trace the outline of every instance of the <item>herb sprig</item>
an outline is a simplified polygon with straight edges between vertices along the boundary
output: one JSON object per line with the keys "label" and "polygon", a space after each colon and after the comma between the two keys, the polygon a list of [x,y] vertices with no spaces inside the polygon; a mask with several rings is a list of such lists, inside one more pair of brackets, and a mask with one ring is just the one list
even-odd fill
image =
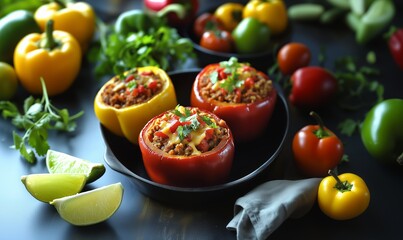
{"label": "herb sprig", "polygon": [[[241,64],[239,63],[237,58],[233,57],[231,57],[228,61],[224,61],[220,62],[220,67],[224,68],[224,73],[228,74],[227,75],[227,78],[222,82],[221,82],[219,86],[224,89],[228,92],[232,92],[236,89],[240,87],[244,84],[244,80],[243,80],[239,78],[239,74],[237,70],[241,67]],[[210,80],[214,85],[218,80],[219,75],[217,71],[215,71],[210,74]]]}
{"label": "herb sprig", "polygon": [[185,62],[190,58],[194,58],[193,45],[189,39],[181,37],[176,29],[163,24],[155,26],[147,30],[135,32],[131,32],[127,35],[111,31],[112,27],[98,20],[97,24],[100,30],[100,35],[99,44],[96,44],[92,47],[88,57],[90,61],[96,63],[95,69],[95,73],[97,77],[109,75],[119,75],[128,70],[134,67],[151,66],[156,66],[168,71],[175,64],[180,64]]}
{"label": "herb sprig", "polygon": [[180,140],[183,141],[192,131],[196,131],[200,126],[199,118],[209,126],[213,128],[217,128],[217,126],[214,121],[213,121],[207,116],[196,114],[192,114],[190,109],[188,108],[184,108],[184,113],[182,113],[179,109],[180,105],[178,105],[173,112],[177,117],[178,115],[180,123],[188,122],[188,124],[186,124],[178,126],[177,130],[176,130]]}
{"label": "herb sprig", "polygon": [[43,95],[41,99],[36,99],[32,96],[25,99],[23,107],[23,113],[21,113],[16,105],[9,101],[0,101],[0,108],[3,118],[11,118],[11,122],[17,129],[26,130],[22,137],[15,131],[13,131],[14,148],[20,152],[21,156],[25,158],[30,163],[35,163],[36,161],[35,151],[39,156],[44,156],[50,147],[48,140],[48,130],[56,130],[60,131],[71,132],[75,130],[76,126],[75,120],[83,115],[83,111],[80,112],[71,116],[70,115],[68,109],[59,109],[52,105],[46,91],[46,87],[42,78],[41,80]]}

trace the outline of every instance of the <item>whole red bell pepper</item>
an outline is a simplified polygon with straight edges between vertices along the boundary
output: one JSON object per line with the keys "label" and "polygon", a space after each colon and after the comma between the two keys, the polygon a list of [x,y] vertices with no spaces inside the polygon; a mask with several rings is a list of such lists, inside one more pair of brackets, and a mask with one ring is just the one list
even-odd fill
{"label": "whole red bell pepper", "polygon": [[403,29],[399,29],[394,27],[395,28],[392,28],[388,35],[388,41],[389,49],[397,65],[403,70]]}
{"label": "whole red bell pepper", "polygon": [[182,27],[190,23],[190,22],[195,16],[199,8],[199,0],[144,0],[144,5],[147,10],[154,12],[167,11],[171,11],[171,9],[176,9],[180,7],[184,8],[185,14],[183,17],[178,15],[177,13],[173,12],[168,13],[167,17],[168,19],[168,23],[172,26],[178,27]]}
{"label": "whole red bell pepper", "polygon": [[342,158],[344,153],[344,147],[341,141],[334,133],[324,126],[323,122],[319,116],[315,112],[311,112],[310,115],[316,118],[319,124],[317,125],[307,125],[295,134],[292,144],[292,148],[295,162],[300,171],[306,175],[312,177],[323,177],[327,175],[329,169],[332,169],[338,165]]}

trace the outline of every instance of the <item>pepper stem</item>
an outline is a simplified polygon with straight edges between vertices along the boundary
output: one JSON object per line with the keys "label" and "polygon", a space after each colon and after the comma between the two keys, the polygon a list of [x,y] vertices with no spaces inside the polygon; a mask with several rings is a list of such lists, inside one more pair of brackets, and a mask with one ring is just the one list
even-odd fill
{"label": "pepper stem", "polygon": [[342,182],[335,172],[333,170],[329,170],[328,173],[330,175],[334,178],[335,178],[336,182],[335,188],[342,192],[342,193],[347,191],[351,191],[352,185],[347,181]]}
{"label": "pepper stem", "polygon": [[57,42],[53,36],[53,28],[54,21],[52,20],[48,20],[48,21],[45,28],[45,33],[46,37],[42,39],[40,43],[40,47],[43,48],[50,50],[50,51],[59,46],[58,42]]}
{"label": "pepper stem", "polygon": [[170,4],[165,7],[156,13],[157,17],[163,17],[169,13],[172,12],[176,13],[177,15],[180,19],[184,19],[186,15],[186,11],[187,13],[185,6],[182,4],[178,4],[174,3],[176,4]]}
{"label": "pepper stem", "polygon": [[399,165],[403,165],[403,151],[397,158],[397,162]]}
{"label": "pepper stem", "polygon": [[313,111],[311,111],[310,114],[310,116],[314,117],[316,120],[319,126],[319,129],[315,131],[315,135],[320,139],[331,135],[325,130],[325,126],[323,121],[317,113]]}

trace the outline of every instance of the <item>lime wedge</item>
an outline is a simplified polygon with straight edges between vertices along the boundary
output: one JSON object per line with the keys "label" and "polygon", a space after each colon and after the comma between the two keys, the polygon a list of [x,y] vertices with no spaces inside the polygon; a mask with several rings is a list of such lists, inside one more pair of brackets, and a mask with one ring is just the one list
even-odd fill
{"label": "lime wedge", "polygon": [[49,202],[57,198],[61,198],[67,196],[73,195],[79,193],[83,188],[86,182],[86,176],[83,174],[35,174],[25,175],[21,177],[21,180],[30,194],[35,198],[40,201],[45,202]]}
{"label": "lime wedge", "polygon": [[123,187],[121,182],[109,185],[85,192],[82,192],[78,194],[53,200],[50,204],[54,205],[61,217],[68,222],[74,225],[82,226],[94,224],[104,221],[113,215],[120,205],[123,197]]}
{"label": "lime wedge", "polygon": [[101,177],[105,172],[105,166],[100,163],[95,163],[72,156],[65,153],[60,152],[52,150],[48,150],[46,158],[46,163],[49,173],[68,173],[85,174],[87,177],[87,183],[91,183]]}

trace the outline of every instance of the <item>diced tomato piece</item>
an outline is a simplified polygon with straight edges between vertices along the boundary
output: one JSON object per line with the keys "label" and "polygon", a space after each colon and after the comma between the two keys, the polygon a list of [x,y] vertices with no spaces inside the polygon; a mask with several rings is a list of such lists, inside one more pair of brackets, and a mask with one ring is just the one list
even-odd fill
{"label": "diced tomato piece", "polygon": [[157,131],[153,134],[156,136],[162,138],[169,138],[167,137],[169,136],[164,133],[160,131]]}
{"label": "diced tomato piece", "polygon": [[158,84],[156,80],[152,80],[148,85],[148,88],[154,91],[157,87],[158,85]]}
{"label": "diced tomato piece", "polygon": [[224,69],[220,69],[218,73],[219,79],[221,80],[222,79],[226,79],[227,78],[227,74],[225,73]]}
{"label": "diced tomato piece", "polygon": [[209,145],[207,140],[205,139],[203,139],[197,146],[196,148],[200,151],[203,152],[205,152],[209,150]]}
{"label": "diced tomato piece", "polygon": [[246,65],[243,67],[243,71],[246,72],[251,71],[254,69],[250,66]]}
{"label": "diced tomato piece", "polygon": [[138,92],[140,93],[144,93],[145,92],[145,88],[144,85],[139,85],[137,88]]}
{"label": "diced tomato piece", "polygon": [[246,79],[244,83],[244,86],[247,88],[252,88],[255,82],[255,79],[253,77],[250,77],[246,78]]}
{"label": "diced tomato piece", "polygon": [[171,124],[170,129],[171,133],[177,132],[176,131],[177,129],[181,124],[179,120],[176,120]]}
{"label": "diced tomato piece", "polygon": [[133,80],[134,80],[134,76],[135,75],[131,74],[129,75],[125,78],[125,82],[129,82]]}
{"label": "diced tomato piece", "polygon": [[134,97],[137,97],[139,94],[139,90],[136,88],[132,90],[130,94]]}
{"label": "diced tomato piece", "polygon": [[141,72],[141,75],[144,76],[152,76],[153,74],[153,72],[151,71],[145,71]]}
{"label": "diced tomato piece", "polygon": [[205,139],[208,140],[212,138],[214,134],[214,129],[212,128],[208,128],[207,130],[206,128],[205,135]]}

